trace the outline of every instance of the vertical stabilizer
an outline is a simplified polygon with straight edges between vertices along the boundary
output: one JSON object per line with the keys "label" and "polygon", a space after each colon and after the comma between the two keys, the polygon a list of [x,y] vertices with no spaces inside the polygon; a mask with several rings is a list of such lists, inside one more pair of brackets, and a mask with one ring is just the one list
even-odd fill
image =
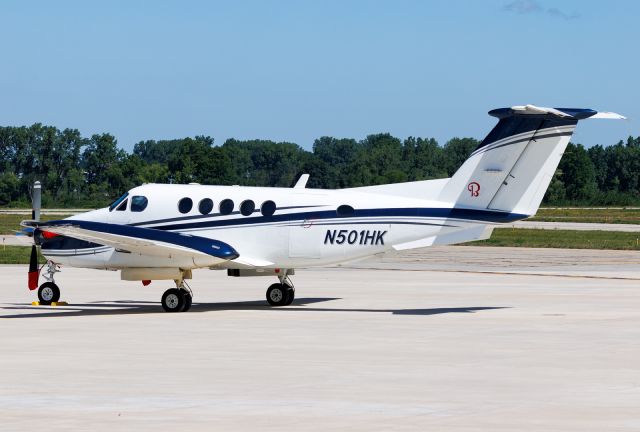
{"label": "vertical stabilizer", "polygon": [[458,208],[488,209],[530,215],[535,214],[547,189],[574,130],[579,120],[589,118],[625,118],[615,113],[601,113],[588,109],[544,108],[528,105],[494,110],[488,114],[500,118],[498,123],[449,181],[442,190],[439,199],[451,203]]}

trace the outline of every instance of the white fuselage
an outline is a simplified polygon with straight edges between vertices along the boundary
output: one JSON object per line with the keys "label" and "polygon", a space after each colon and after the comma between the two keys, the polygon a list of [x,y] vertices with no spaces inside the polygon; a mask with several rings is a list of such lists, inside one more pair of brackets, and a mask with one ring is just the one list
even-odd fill
{"label": "white fuselage", "polygon": [[[254,267],[273,268],[294,268],[329,265],[353,260],[387,251],[393,248],[402,249],[402,245],[423,241],[424,245],[448,243],[435,241],[453,235],[455,243],[466,239],[455,239],[455,233],[484,228],[496,222],[448,214],[451,204],[428,199],[420,199],[376,193],[376,189],[369,188],[336,190],[224,186],[147,184],[130,190],[127,203],[121,210],[104,208],[73,216],[68,220],[84,220],[165,230],[218,240],[231,245],[240,255],[238,260],[225,262],[217,266],[224,268],[244,268],[248,260]],[[90,247],[42,248],[45,257],[59,263],[79,267],[114,269],[137,267],[178,267],[184,269],[211,266],[206,262],[197,262],[183,258],[162,258],[128,252],[106,246],[94,245]],[[148,203],[143,211],[135,212],[130,208],[133,196],[144,196]],[[260,210],[263,203],[270,200],[277,204],[273,216],[264,216]],[[213,201],[213,209],[208,215],[199,212],[199,202],[207,198]],[[234,201],[233,211],[226,215],[220,214],[220,202],[226,199]],[[240,213],[240,204],[248,200],[254,201],[255,210],[246,216]],[[177,205],[182,198],[191,198],[193,205],[189,211],[181,213]]]}

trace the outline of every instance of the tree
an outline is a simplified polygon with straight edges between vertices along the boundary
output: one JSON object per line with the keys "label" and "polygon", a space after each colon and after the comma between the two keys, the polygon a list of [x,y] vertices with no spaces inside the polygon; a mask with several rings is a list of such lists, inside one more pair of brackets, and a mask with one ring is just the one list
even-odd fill
{"label": "tree", "polygon": [[560,169],[562,172],[562,180],[566,188],[566,196],[569,200],[589,202],[595,195],[597,191],[596,175],[594,166],[587,152],[581,144],[574,144],[570,143],[567,148],[563,157],[560,163]]}
{"label": "tree", "polygon": [[452,176],[469,156],[477,147],[479,143],[478,141],[472,138],[453,138],[446,143],[444,147],[445,161],[445,166],[448,176]]}

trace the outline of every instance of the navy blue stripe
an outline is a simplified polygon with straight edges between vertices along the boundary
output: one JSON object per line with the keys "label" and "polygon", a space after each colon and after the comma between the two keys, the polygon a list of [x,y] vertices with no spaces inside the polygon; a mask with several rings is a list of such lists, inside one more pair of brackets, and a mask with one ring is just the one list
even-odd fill
{"label": "navy blue stripe", "polygon": [[[152,220],[141,222],[137,222],[128,225],[132,226],[138,226],[152,224],[171,222],[187,220],[203,219],[207,218],[224,216],[233,215],[239,215],[241,211],[235,211],[227,215],[224,215],[220,213],[212,213],[204,215],[197,215],[177,217],[164,219]],[[296,206],[280,207],[276,208],[276,211],[280,210],[297,209],[302,208],[306,208],[323,207],[320,205],[314,205],[312,206]],[[260,209],[255,209],[253,213],[260,213]]]}
{"label": "navy blue stripe", "polygon": [[488,148],[478,148],[478,150],[474,151],[473,154],[481,153],[503,147],[519,143],[526,142],[533,140],[536,140],[561,136],[571,136],[573,133],[573,131],[569,132],[562,132],[539,135],[536,135],[532,137],[528,137],[511,141],[508,141],[502,144],[498,145]]}
{"label": "navy blue stripe", "polygon": [[535,115],[523,116],[512,116],[500,119],[498,123],[478,146],[474,152],[490,144],[508,137],[520,134],[554,127],[569,126],[573,126],[577,124],[577,120],[573,119],[560,119],[556,118],[552,119],[541,118]]}
{"label": "navy blue stripe", "polygon": [[[312,226],[319,226],[342,225],[369,225],[384,224],[407,225],[435,226],[442,227],[459,227],[456,225],[442,224],[436,223],[416,222],[412,222],[389,220],[371,220],[373,221],[361,222],[335,222],[313,223]],[[300,222],[296,224],[286,225],[288,226],[300,226]]]}
{"label": "navy blue stripe", "polygon": [[76,220],[58,220],[42,223],[39,227],[45,229],[48,227],[65,226],[72,226],[91,231],[124,236],[136,239],[143,239],[168,243],[192,249],[208,255],[227,260],[231,260],[239,257],[239,254],[229,245],[221,241],[195,236],[176,233],[153,229],[106,223]]}
{"label": "navy blue stripe", "polygon": [[[487,210],[436,208],[385,208],[381,209],[368,209],[356,210],[351,217],[355,218],[372,217],[427,217],[449,219],[457,219],[495,223],[503,223],[517,221],[528,217],[528,215]],[[338,216],[335,210],[326,210],[328,211],[304,212],[269,216],[249,217],[233,219],[217,220],[150,227],[159,230],[177,230],[251,225],[269,223],[305,220],[319,220],[344,219],[349,217]]]}

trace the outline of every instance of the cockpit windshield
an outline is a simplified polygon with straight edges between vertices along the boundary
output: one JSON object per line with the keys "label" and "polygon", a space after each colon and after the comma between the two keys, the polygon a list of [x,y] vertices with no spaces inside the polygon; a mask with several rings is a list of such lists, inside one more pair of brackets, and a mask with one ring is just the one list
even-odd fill
{"label": "cockpit windshield", "polygon": [[121,196],[110,204],[109,206],[109,210],[110,212],[119,205],[122,201],[128,197],[129,193],[127,192]]}

